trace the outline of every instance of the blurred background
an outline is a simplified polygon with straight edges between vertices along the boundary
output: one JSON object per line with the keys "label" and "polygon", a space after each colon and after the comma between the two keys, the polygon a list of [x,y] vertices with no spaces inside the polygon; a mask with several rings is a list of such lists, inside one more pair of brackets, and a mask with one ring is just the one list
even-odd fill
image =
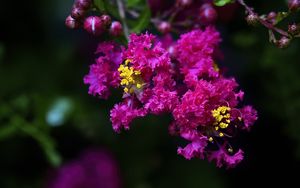
{"label": "blurred background", "polygon": [[[273,185],[279,183],[298,184],[300,160],[300,40],[295,40],[288,49],[282,50],[275,47],[268,42],[267,32],[264,28],[248,26],[244,20],[244,10],[240,7],[234,11],[233,17],[219,20],[217,26],[223,38],[222,47],[225,57],[221,65],[229,68],[227,75],[236,77],[245,93],[245,103],[252,104],[258,110],[259,118],[251,132],[239,134],[238,143],[245,152],[245,160],[233,170],[220,169],[206,160],[194,159],[189,161],[176,154],[176,147],[182,141],[168,135],[167,127],[170,121],[170,117],[148,117],[134,121],[131,131],[118,134],[113,132],[109,118],[109,110],[122,97],[116,92],[107,102],[88,95],[87,89],[82,80],[95,58],[94,54],[98,41],[81,30],[69,30],[64,26],[64,21],[72,6],[73,0],[54,0],[48,1],[31,0],[27,1],[2,1],[0,8],[1,21],[0,38],[0,188],[39,188],[47,185],[53,171],[60,166],[77,159],[88,147],[108,151],[113,158],[119,171],[122,187],[131,188],[159,188],[172,187],[176,188],[223,187],[251,187],[262,184]],[[250,2],[260,14],[273,10],[286,10],[285,1],[256,1]]]}

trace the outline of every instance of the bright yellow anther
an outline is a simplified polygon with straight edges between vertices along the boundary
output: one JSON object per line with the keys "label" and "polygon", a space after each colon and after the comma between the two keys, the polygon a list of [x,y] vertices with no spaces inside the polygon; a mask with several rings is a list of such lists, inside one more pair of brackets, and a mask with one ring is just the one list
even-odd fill
{"label": "bright yellow anther", "polygon": [[[223,129],[227,128],[229,126],[230,120],[230,115],[229,111],[231,110],[229,107],[225,106],[221,106],[216,109],[212,110],[212,115],[215,119],[215,122],[212,124],[215,126],[217,126]],[[217,128],[216,130],[218,130]]]}
{"label": "bright yellow anther", "polygon": [[221,122],[219,125],[219,127],[223,129],[227,128],[229,124]]}
{"label": "bright yellow anther", "polygon": [[212,136],[211,138],[210,136],[208,140],[210,141],[208,142],[210,142],[214,141],[213,140]]}
{"label": "bright yellow anther", "polygon": [[213,67],[215,71],[219,72],[220,70],[217,64],[215,63],[213,63]]}
{"label": "bright yellow anther", "polygon": [[122,63],[118,69],[118,70],[120,74],[121,80],[120,84],[123,86],[125,86],[124,91],[124,92],[129,93],[133,93],[134,91],[134,89],[138,89],[142,88],[143,84],[142,78],[138,75],[141,75],[141,72],[138,70],[134,70],[134,68],[132,67],[130,67],[129,62],[130,64],[131,60],[127,59],[123,65]]}
{"label": "bright yellow anther", "polygon": [[224,135],[221,131],[219,134],[220,137],[223,137]]}
{"label": "bright yellow anther", "polygon": [[127,65],[132,61],[130,59],[126,59],[125,61],[125,65]]}

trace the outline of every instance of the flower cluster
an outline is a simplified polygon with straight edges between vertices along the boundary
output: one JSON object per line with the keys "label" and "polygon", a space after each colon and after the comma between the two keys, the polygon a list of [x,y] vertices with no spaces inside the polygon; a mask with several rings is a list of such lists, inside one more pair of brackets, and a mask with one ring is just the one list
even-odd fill
{"label": "flower cluster", "polygon": [[120,175],[118,167],[115,161],[111,155],[107,152],[103,150],[93,149],[89,149],[83,153],[79,158],[71,162],[65,164],[54,172],[49,178],[47,188],[84,188],[88,187],[93,188],[120,188],[121,186]]}
{"label": "flower cluster", "polygon": [[230,146],[230,140],[241,130],[249,130],[257,118],[257,112],[250,106],[240,106],[239,102],[243,99],[243,92],[238,90],[238,85],[234,78],[226,78],[221,72],[214,58],[218,45],[221,40],[218,32],[212,27],[208,27],[204,30],[197,29],[183,35],[175,42],[170,36],[167,40],[158,38],[151,34],[131,35],[127,49],[114,43],[105,42],[100,44],[96,53],[100,55],[95,64],[91,65],[89,74],[85,76],[84,82],[89,85],[89,93],[105,99],[109,96],[109,87],[123,88],[123,101],[115,105],[110,114],[113,128],[117,133],[124,129],[128,130],[133,119],[151,114],[159,115],[163,113],[171,113],[174,119],[169,128],[170,134],[180,136],[189,142],[185,147],[179,147],[177,152],[188,160],[195,157],[206,158],[211,161],[215,160],[218,167],[224,166],[233,167],[243,159],[243,151]]}

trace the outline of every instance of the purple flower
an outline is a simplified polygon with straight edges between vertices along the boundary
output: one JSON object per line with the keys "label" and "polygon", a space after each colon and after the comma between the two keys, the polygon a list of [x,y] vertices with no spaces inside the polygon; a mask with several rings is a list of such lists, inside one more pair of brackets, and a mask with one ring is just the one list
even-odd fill
{"label": "purple flower", "polygon": [[65,164],[55,171],[53,175],[49,180],[47,187],[50,188],[87,188],[85,187],[94,188],[120,188],[121,186],[120,175],[119,170],[115,161],[111,155],[105,151],[101,150],[96,150],[88,150],[81,154],[79,158]]}
{"label": "purple flower", "polygon": [[246,106],[242,108],[241,111],[242,120],[244,121],[244,126],[245,124],[246,129],[249,129],[254,123],[257,119],[257,111],[251,106]]}
{"label": "purple flower", "polygon": [[207,137],[205,136],[200,135],[197,131],[193,130],[186,130],[181,132],[181,136],[187,140],[192,141],[188,145],[183,148],[179,147],[177,151],[177,153],[185,157],[185,158],[190,160],[191,158],[198,157],[203,159],[204,157],[204,149],[206,148],[207,144]]}
{"label": "purple flower", "polygon": [[119,86],[120,79],[119,74],[117,70],[119,66],[122,62],[122,52],[121,48],[114,43],[104,42],[99,45],[96,54],[101,55],[96,59],[96,63],[91,65],[89,74],[84,77],[84,83],[89,85],[89,94],[96,96],[97,95],[102,98],[107,99],[110,93],[109,87],[113,87],[115,88]]}
{"label": "purple flower", "polygon": [[184,81],[189,87],[194,87],[199,79],[199,78],[204,77],[217,77],[219,74],[216,67],[214,65],[213,54],[217,46],[221,40],[218,32],[212,27],[207,27],[204,31],[200,30],[194,30],[185,34],[181,35],[180,39],[177,42],[175,53],[176,59],[178,60],[181,73],[185,76]]}
{"label": "purple flower", "polygon": [[229,155],[227,151],[222,148],[217,151],[212,152],[212,153],[209,157],[209,161],[211,161],[215,160],[216,162],[217,167],[222,167],[224,164],[227,165],[227,168],[232,168],[234,167],[243,160],[243,158],[244,152],[240,149],[233,155]]}
{"label": "purple flower", "polygon": [[156,43],[157,39],[154,35],[145,33],[147,34],[135,35],[137,34],[131,34],[130,39],[130,41],[128,45],[128,49],[125,52],[125,59],[127,59],[131,60],[132,65],[135,69],[139,70],[143,73],[144,72],[148,73],[150,71],[154,71],[158,69],[166,69],[170,68],[171,62],[168,52],[163,48],[160,42]]}
{"label": "purple flower", "polygon": [[137,102],[129,98],[123,102],[119,104],[116,104],[110,113],[111,119],[112,124],[114,131],[119,132],[123,127],[125,130],[129,130],[129,125],[132,121],[134,119],[137,117],[142,117],[146,115],[146,110],[142,108],[137,108],[135,102]]}

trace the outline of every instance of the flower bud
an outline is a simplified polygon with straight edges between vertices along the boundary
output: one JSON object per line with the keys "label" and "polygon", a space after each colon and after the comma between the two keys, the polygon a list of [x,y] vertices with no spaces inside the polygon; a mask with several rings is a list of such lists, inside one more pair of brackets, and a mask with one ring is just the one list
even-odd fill
{"label": "flower bud", "polygon": [[278,41],[277,42],[276,44],[278,48],[287,48],[289,45],[291,41],[292,40],[284,36]]}
{"label": "flower bud", "polygon": [[275,24],[277,15],[275,12],[271,12],[267,15],[267,19],[271,24]]}
{"label": "flower bud", "polygon": [[252,13],[250,14],[246,17],[247,24],[248,23],[250,25],[256,25],[258,23],[259,19],[257,14]]}
{"label": "flower bud", "polygon": [[103,22],[102,22],[100,17],[96,16],[89,16],[91,17],[87,17],[84,21],[84,28],[87,32],[96,36],[97,36],[101,35],[104,31],[104,26]]}
{"label": "flower bud", "polygon": [[288,32],[293,35],[299,34],[300,30],[300,29],[299,25],[298,25],[294,23],[295,24],[292,24],[288,25]]}
{"label": "flower bud", "polygon": [[111,22],[111,17],[109,15],[105,15],[105,14],[101,16],[100,17],[100,18],[103,23],[106,27],[110,26]]}
{"label": "flower bud", "polygon": [[79,7],[75,6],[73,6],[71,13],[72,18],[76,19],[80,19],[85,15],[86,11],[83,9]]}
{"label": "flower bud", "polygon": [[161,24],[160,22],[157,29],[163,34],[169,33],[171,30],[171,24],[170,23],[166,21],[162,21]]}
{"label": "flower bud", "polygon": [[186,7],[190,6],[193,2],[193,0],[177,0],[176,2],[176,6],[181,7]]}
{"label": "flower bud", "polygon": [[114,36],[118,36],[122,34],[123,30],[121,23],[117,21],[113,21],[110,27],[109,34],[110,32],[110,35]]}
{"label": "flower bud", "polygon": [[92,2],[92,0],[76,0],[75,2],[75,6],[80,8],[83,9],[87,9],[91,6]]}
{"label": "flower bud", "polygon": [[65,21],[65,25],[70,29],[75,29],[79,27],[80,25],[80,23],[78,21],[71,17],[71,15],[69,15],[66,19]]}
{"label": "flower bud", "polygon": [[300,0],[289,0],[288,2],[288,6],[290,11],[295,11],[299,9],[300,7]]}
{"label": "flower bud", "polygon": [[212,4],[207,3],[203,4],[200,8],[200,21],[205,24],[209,24],[215,22],[217,18],[217,13],[213,6],[211,5]]}

